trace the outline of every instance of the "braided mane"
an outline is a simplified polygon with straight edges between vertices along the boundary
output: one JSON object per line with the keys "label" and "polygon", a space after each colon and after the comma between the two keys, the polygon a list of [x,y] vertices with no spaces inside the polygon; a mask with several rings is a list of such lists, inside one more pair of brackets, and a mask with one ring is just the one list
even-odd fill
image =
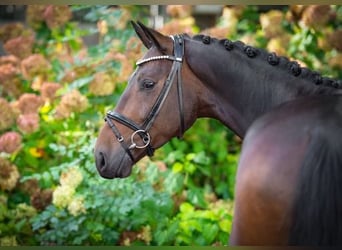
{"label": "braided mane", "polygon": [[241,41],[232,41],[228,39],[220,39],[222,40],[205,35],[200,34],[198,35],[194,35],[192,39],[202,42],[207,45],[212,44],[216,45],[217,44],[228,51],[238,50],[246,54],[250,58],[259,58],[263,59],[271,65],[279,68],[280,69],[288,71],[288,73],[293,75],[293,76],[302,78],[322,87],[328,87],[336,89],[342,89],[342,81],[340,80],[321,76],[321,74],[317,72],[304,67],[301,67],[298,62],[289,60],[289,58],[282,56],[278,56],[273,52],[271,53],[265,50],[260,48],[256,48],[246,44]]}

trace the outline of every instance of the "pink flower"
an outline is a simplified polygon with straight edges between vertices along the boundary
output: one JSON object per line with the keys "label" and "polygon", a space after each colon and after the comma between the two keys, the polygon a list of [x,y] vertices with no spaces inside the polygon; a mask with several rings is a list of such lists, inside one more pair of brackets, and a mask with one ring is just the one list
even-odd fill
{"label": "pink flower", "polygon": [[0,136],[0,152],[5,152],[11,154],[19,150],[21,146],[22,140],[21,136],[19,133],[15,132],[7,132]]}
{"label": "pink flower", "polygon": [[39,126],[39,115],[35,113],[31,113],[33,114],[28,114],[20,115],[17,120],[17,125],[21,132],[26,133],[32,133],[38,130]]}
{"label": "pink flower", "polygon": [[19,59],[16,57],[12,55],[8,55],[6,56],[1,56],[0,59],[0,65],[9,64],[13,65],[15,67],[19,66]]}
{"label": "pink flower", "polygon": [[22,114],[26,114],[37,113],[39,108],[43,103],[43,102],[40,96],[34,94],[28,93],[24,93],[26,94],[21,95],[18,101],[18,107],[20,110]]}
{"label": "pink flower", "polygon": [[86,110],[89,104],[88,99],[77,90],[72,90],[72,91],[66,94],[62,97],[61,101],[57,107],[56,110],[56,118],[59,119],[68,118],[72,112],[82,112]]}
{"label": "pink flower", "polygon": [[50,29],[57,28],[58,28],[64,25],[65,23],[69,21],[72,15],[70,8],[66,5],[48,5],[45,10],[43,15],[47,25]]}
{"label": "pink flower", "polygon": [[41,95],[44,100],[48,100],[51,101],[55,99],[56,94],[57,90],[61,88],[62,86],[60,84],[56,83],[48,82],[44,82],[41,87],[40,89]]}
{"label": "pink flower", "polygon": [[[16,98],[22,93],[23,84],[19,76],[18,75],[19,71],[17,67],[13,61],[13,63],[8,60],[8,63],[4,63],[7,61],[5,60],[1,61],[0,62],[0,85],[4,93],[8,95],[13,96]],[[16,58],[13,55],[12,58]]]}
{"label": "pink flower", "polygon": [[31,36],[26,36],[28,37],[22,36],[21,36],[8,40],[4,45],[5,50],[10,54],[14,55],[17,57],[22,59],[27,57],[32,54],[32,52],[34,41],[34,37],[33,35]]}
{"label": "pink flower", "polygon": [[39,54],[33,54],[21,61],[21,70],[23,75],[25,79],[30,80],[32,80],[35,76],[48,74],[47,73],[51,66],[47,60],[45,59],[43,55]]}

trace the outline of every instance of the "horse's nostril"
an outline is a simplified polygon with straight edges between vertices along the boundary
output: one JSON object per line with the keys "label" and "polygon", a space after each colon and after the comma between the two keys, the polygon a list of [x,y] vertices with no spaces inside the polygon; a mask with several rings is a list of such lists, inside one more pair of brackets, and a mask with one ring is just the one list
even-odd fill
{"label": "horse's nostril", "polygon": [[106,160],[104,154],[102,152],[98,152],[100,153],[96,154],[96,165],[99,170],[103,169],[106,165]]}
{"label": "horse's nostril", "polygon": [[105,158],[102,152],[100,152],[101,161],[100,162],[100,166],[103,167],[107,164],[106,163]]}

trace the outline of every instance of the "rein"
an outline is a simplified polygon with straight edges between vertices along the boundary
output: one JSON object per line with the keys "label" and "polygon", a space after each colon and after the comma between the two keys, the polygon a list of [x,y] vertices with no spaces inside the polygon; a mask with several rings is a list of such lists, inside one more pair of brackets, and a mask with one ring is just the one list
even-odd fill
{"label": "rein", "polygon": [[[151,145],[151,138],[149,131],[158,115],[168,95],[175,78],[177,74],[177,85],[179,109],[180,125],[180,133],[179,137],[182,137],[185,129],[184,122],[184,114],[183,95],[181,73],[181,69],[184,53],[184,39],[182,35],[178,35],[174,36],[171,36],[174,46],[174,56],[168,55],[156,56],[140,60],[135,64],[138,66],[156,60],[168,60],[173,61],[172,67],[169,74],[159,95],[150,112],[141,126],[118,112],[112,111],[107,112],[105,119],[115,136],[117,140],[133,162],[135,162],[131,150],[136,149],[141,149],[146,148],[147,156],[153,156],[154,150],[155,150]],[[128,145],[118,129],[115,125],[112,120],[114,120],[128,127],[134,131],[131,135],[131,145]],[[139,145],[134,141],[137,135],[142,139],[143,144]]]}

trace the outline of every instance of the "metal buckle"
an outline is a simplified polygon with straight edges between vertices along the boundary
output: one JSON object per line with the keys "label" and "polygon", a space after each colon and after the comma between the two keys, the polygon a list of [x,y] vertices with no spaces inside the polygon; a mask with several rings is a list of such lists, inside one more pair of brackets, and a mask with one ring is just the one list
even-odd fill
{"label": "metal buckle", "polygon": [[[131,146],[130,144],[129,149],[133,149],[136,148],[141,149],[145,148],[149,145],[151,141],[149,133],[144,130],[136,130],[133,134],[132,132],[131,139]],[[136,134],[139,134],[137,133],[142,133],[146,135],[147,136],[143,138],[142,139],[144,143],[144,145],[138,145],[134,142],[134,138]],[[146,138],[146,141],[145,139]]]}

